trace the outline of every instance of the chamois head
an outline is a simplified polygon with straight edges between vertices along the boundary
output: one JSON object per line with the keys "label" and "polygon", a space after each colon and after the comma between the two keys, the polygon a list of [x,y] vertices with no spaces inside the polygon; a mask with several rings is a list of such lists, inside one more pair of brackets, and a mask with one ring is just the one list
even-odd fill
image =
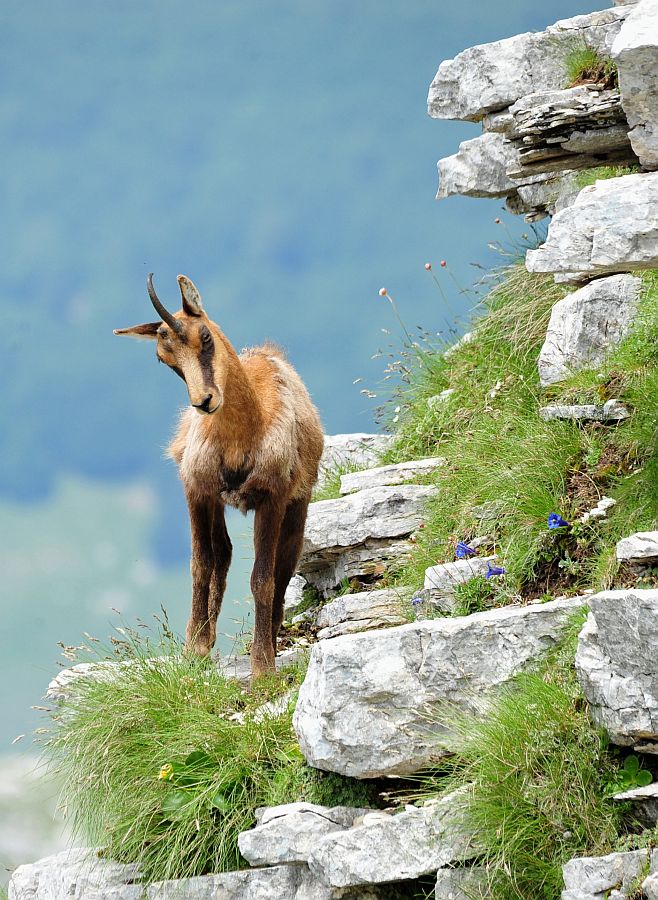
{"label": "chamois head", "polygon": [[155,291],[151,272],[147,279],[147,290],[152,303],[161,320],[116,330],[115,334],[157,340],[156,354],[159,361],[165,363],[184,380],[187,386],[191,405],[201,414],[211,414],[217,411],[222,404],[227,371],[228,353],[225,341],[218,327],[210,321],[202,307],[199,291],[191,280],[182,274],[177,277],[182,299],[182,309],[174,314],[170,313],[160,301]]}

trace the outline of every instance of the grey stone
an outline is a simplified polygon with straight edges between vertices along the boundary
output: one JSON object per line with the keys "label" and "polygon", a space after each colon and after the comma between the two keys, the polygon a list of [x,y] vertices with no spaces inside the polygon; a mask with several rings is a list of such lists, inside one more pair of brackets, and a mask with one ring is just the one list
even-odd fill
{"label": "grey stone", "polygon": [[644,167],[650,169],[658,169],[658,6],[654,0],[641,0],[628,16],[612,46],[611,53],[618,66],[621,101],[631,129],[629,135],[633,149]]}
{"label": "grey stone", "polygon": [[658,900],[658,873],[652,873],[642,883],[642,888],[646,896],[647,900]]}
{"label": "grey stone", "polygon": [[561,170],[587,168],[595,166],[636,162],[627,134],[627,123],[617,90],[603,90],[597,85],[588,84],[561,90],[543,90],[523,97],[510,107],[511,123],[505,135],[508,141],[508,154],[507,175],[512,179],[520,179]]}
{"label": "grey stone", "polygon": [[294,615],[303,601],[304,590],[307,585],[306,580],[300,575],[296,574],[292,578],[285,592],[284,599],[284,610],[287,617]]}
{"label": "grey stone", "polygon": [[647,849],[620,853],[614,853],[601,857],[580,857],[572,859],[562,867],[565,889],[562,895],[562,900],[600,900],[610,896],[607,892],[620,886],[625,889],[643,872],[649,860],[649,854]]}
{"label": "grey stone", "polygon": [[439,186],[436,199],[442,199],[457,194],[475,197],[501,197],[514,191],[517,185],[507,174],[508,168],[518,165],[516,160],[517,150],[500,133],[486,132],[479,136],[461,143],[457,153],[442,159],[438,163]]}
{"label": "grey stone", "polygon": [[442,594],[453,594],[457,586],[466,583],[476,577],[484,575],[492,563],[496,560],[496,555],[483,557],[472,557],[430,567],[425,570],[424,588]]}
{"label": "grey stone", "polygon": [[370,892],[339,895],[316,878],[305,865],[279,865],[266,868],[258,868],[156,883],[147,889],[147,900],[234,900],[330,900],[339,896],[369,900],[377,895]]}
{"label": "grey stone", "polygon": [[141,900],[144,896],[144,886],[131,883],[139,876],[136,865],[124,865],[99,858],[95,851],[81,848],[64,851],[29,864],[18,867],[12,875],[9,885],[9,900],[98,900]]}
{"label": "grey stone", "polygon": [[333,832],[352,827],[356,818],[365,814],[368,810],[346,807],[328,807],[304,802],[288,804],[260,811],[258,824],[254,828],[239,834],[238,843],[241,854],[253,866],[271,866],[286,863],[307,862],[310,854],[320,839]]}
{"label": "grey stone", "polygon": [[645,827],[651,828],[655,828],[658,823],[658,783],[652,783],[650,785],[629,790],[615,794],[613,799],[620,802],[626,802],[631,803],[634,814]]}
{"label": "grey stone", "polygon": [[590,613],[579,637],[576,664],[579,680],[595,721],[606,729],[613,743],[625,746],[642,744],[642,749],[655,753],[658,739],[658,657],[655,651],[655,642],[658,631],[658,590],[631,589],[606,591],[588,598]]}
{"label": "grey stone", "polygon": [[449,732],[432,714],[444,703],[453,703],[465,710],[479,710],[483,695],[505,682],[558,641],[571,614],[583,604],[581,597],[522,607],[506,607],[464,617],[425,620],[397,627],[340,637],[314,644],[294,716],[294,725],[303,754],[312,766],[359,778],[412,773],[429,766],[449,750]]}
{"label": "grey stone", "polygon": [[658,560],[658,531],[651,531],[649,532],[639,532],[622,539],[616,544],[616,558],[621,561],[644,562]]}
{"label": "grey stone", "polygon": [[318,639],[326,639],[335,637],[345,633],[352,633],[373,628],[404,624],[408,620],[403,611],[403,606],[410,598],[413,591],[409,589],[388,588],[388,589],[369,591],[343,595],[336,598],[323,606],[318,615],[316,623],[319,628]]}
{"label": "grey stone", "polygon": [[539,415],[544,421],[563,420],[600,422],[604,423],[624,421],[630,414],[626,407],[617,400],[610,400],[602,405],[587,404],[583,405],[551,405],[539,408]]}
{"label": "grey stone", "polygon": [[401,813],[347,830],[331,834],[321,840],[309,856],[309,867],[326,883],[338,888],[367,884],[391,882],[414,879],[455,861],[470,858],[477,852],[474,842],[459,825],[460,816],[458,796],[451,794],[434,803],[420,808],[408,807]]}
{"label": "grey stone", "polygon": [[475,896],[481,896],[486,884],[486,868],[478,866],[448,869],[444,868],[437,871],[437,878],[435,890],[435,900],[471,900]]}
{"label": "grey stone", "polygon": [[326,475],[336,468],[343,466],[365,467],[377,465],[381,456],[391,444],[394,436],[389,435],[362,433],[344,433],[346,434],[325,435],[324,449],[320,464],[320,482],[324,479]]}
{"label": "grey stone", "polygon": [[569,294],[553,306],[544,344],[540,352],[538,367],[542,385],[549,385],[567,378],[575,371],[600,364],[608,353],[629,330],[635,316],[642,287],[642,279],[629,275],[616,275],[597,280]]}
{"label": "grey stone", "polygon": [[408,484],[404,485],[368,488],[337,499],[310,503],[302,554],[298,567],[299,572],[322,592],[340,583],[342,578],[357,575],[367,575],[383,571],[383,562],[409,551],[409,545],[399,540],[409,536],[423,522],[425,503],[436,494],[436,487]]}
{"label": "grey stone", "polygon": [[428,101],[428,114],[436,118],[480,120],[485,114],[505,109],[520,98],[535,91],[563,88],[565,79],[565,57],[576,40],[582,41],[606,56],[629,10],[622,7],[579,16],[561,21],[541,32],[520,34],[513,37],[467,49],[453,59],[442,62],[429,90]]}
{"label": "grey stone", "polygon": [[508,196],[506,203],[507,208],[514,214],[525,214],[527,221],[534,221],[555,213],[573,202],[581,189],[576,171],[567,170],[556,173],[547,174],[530,179],[524,184],[519,183],[515,194]]}
{"label": "grey stone", "polygon": [[445,458],[433,457],[412,461],[392,464],[342,475],[340,482],[340,494],[344,495],[368,488],[397,485],[412,481],[417,478],[430,475],[446,464]]}
{"label": "grey stone", "polygon": [[573,204],[556,213],[549,226],[546,243],[526,253],[526,266],[530,272],[548,272],[586,279],[593,276],[644,268],[658,267],[658,173],[649,172],[596,181],[594,185],[583,188]]}

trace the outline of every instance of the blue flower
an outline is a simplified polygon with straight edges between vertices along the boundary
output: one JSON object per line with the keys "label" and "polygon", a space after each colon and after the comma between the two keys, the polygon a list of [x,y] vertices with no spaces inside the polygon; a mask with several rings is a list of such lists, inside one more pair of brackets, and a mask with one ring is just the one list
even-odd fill
{"label": "blue flower", "polygon": [[559,514],[555,513],[551,513],[548,517],[547,523],[548,525],[548,529],[552,530],[557,529],[563,527],[568,527],[570,523],[563,519]]}
{"label": "blue flower", "polygon": [[418,606],[424,602],[423,597],[418,594],[420,593],[415,593],[417,594],[414,594],[411,601],[413,606]]}
{"label": "blue flower", "polygon": [[492,566],[491,563],[488,563],[487,571],[485,573],[485,578],[488,579],[495,576],[502,575],[506,573],[506,569],[502,567]]}
{"label": "blue flower", "polygon": [[471,547],[466,543],[462,541],[457,543],[455,550],[455,554],[458,559],[465,559],[477,555],[477,550]]}

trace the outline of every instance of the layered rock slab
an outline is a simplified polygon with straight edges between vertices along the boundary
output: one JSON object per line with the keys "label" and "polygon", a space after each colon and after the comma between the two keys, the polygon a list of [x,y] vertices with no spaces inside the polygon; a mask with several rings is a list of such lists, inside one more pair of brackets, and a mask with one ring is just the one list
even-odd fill
{"label": "layered rock slab", "polygon": [[126,865],[100,859],[93,850],[75,848],[64,851],[17,868],[12,874],[9,885],[9,900],[62,900],[66,898],[73,900],[141,900],[145,895],[145,887],[131,883],[139,876],[136,865]]}
{"label": "layered rock slab", "polygon": [[446,464],[445,458],[439,457],[432,457],[418,460],[406,461],[344,474],[340,479],[340,494],[344,495],[368,488],[388,486],[393,486],[410,482],[417,478],[431,475]]}
{"label": "layered rock slab", "polygon": [[641,279],[631,275],[615,275],[599,279],[567,295],[553,306],[545,340],[539,355],[538,368],[542,386],[550,385],[570,377],[575,371],[598,365],[629,330],[635,317],[642,287]]}
{"label": "layered rock slab", "polygon": [[327,807],[311,803],[299,802],[261,810],[255,827],[238,835],[239,851],[251,866],[271,866],[286,863],[305,863],[320,840],[331,833],[352,827],[356,818],[365,814],[371,810],[346,807]]}
{"label": "layered rock slab", "polygon": [[658,631],[658,589],[631,589],[606,591],[589,598],[590,614],[579,636],[576,664],[579,680],[595,721],[607,731],[613,743],[624,746],[634,745],[646,752],[658,752],[658,656],[656,652],[656,635]]}
{"label": "layered rock slab", "polygon": [[490,132],[460,143],[458,152],[442,159],[437,163],[439,183],[436,199],[443,199],[456,194],[474,197],[502,197],[514,192],[518,184],[507,175],[507,170],[516,166],[517,151],[505,138],[502,134]]}
{"label": "layered rock slab", "polygon": [[573,203],[556,214],[549,225],[547,238],[544,244],[526,253],[526,267],[531,272],[546,272],[568,276],[570,280],[586,279],[594,276],[658,266],[658,173],[649,172],[598,181],[582,190]]}
{"label": "layered rock slab", "polygon": [[317,617],[318,639],[326,639],[370,629],[404,624],[408,619],[404,612],[405,603],[409,601],[413,592],[409,589],[388,588],[380,590],[361,592],[340,596],[323,606]]}
{"label": "layered rock slab", "polygon": [[611,55],[617,63],[621,101],[631,129],[628,135],[633,149],[645,168],[658,170],[658,6],[654,0],[640,0],[623,25],[611,48]]}
{"label": "layered rock slab", "polygon": [[539,416],[545,421],[553,421],[558,420],[592,422],[611,423],[621,422],[630,416],[629,409],[614,398],[601,405],[590,404],[576,405],[551,405],[539,408]]}
{"label": "layered rock slab", "polygon": [[564,87],[565,59],[575,41],[582,41],[603,55],[607,55],[628,13],[627,8],[605,10],[560,21],[541,32],[527,33],[465,50],[452,59],[442,62],[429,89],[428,100],[428,112],[433,118],[479,120],[487,113],[502,110],[527,94],[541,90],[556,90]]}
{"label": "layered rock slab", "polygon": [[300,691],[293,723],[307,762],[318,768],[361,778],[414,773],[430,765],[449,750],[449,734],[437,711],[447,702],[469,711],[480,710],[483,696],[508,680],[559,641],[572,614],[581,606],[581,598],[571,598],[523,607],[507,607],[463,617],[420,621],[402,626],[321,641],[312,648],[308,672]]}
{"label": "layered rock slab", "polygon": [[322,592],[326,592],[337,586],[344,577],[350,578],[359,575],[368,576],[383,571],[384,563],[410,550],[406,539],[423,522],[425,505],[436,493],[436,487],[405,484],[404,485],[367,488],[337,499],[321,501],[310,504],[301,559],[298,568],[299,573]]}
{"label": "layered rock slab", "polygon": [[656,561],[658,561],[658,531],[650,531],[648,532],[638,532],[620,540],[616,546],[616,558],[621,561],[640,563],[644,564]]}
{"label": "layered rock slab", "polygon": [[369,824],[331,834],[320,841],[309,857],[308,866],[321,880],[337,888],[410,880],[435,871],[443,866],[472,857],[477,851],[474,840],[459,825],[460,814],[456,794],[451,794],[430,805],[419,808],[407,807],[404,812],[379,818]]}

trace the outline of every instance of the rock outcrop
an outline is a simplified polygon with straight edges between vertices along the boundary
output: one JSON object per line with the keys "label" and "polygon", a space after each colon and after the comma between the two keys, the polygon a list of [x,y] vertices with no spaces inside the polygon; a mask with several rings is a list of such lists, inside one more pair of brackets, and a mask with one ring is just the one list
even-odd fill
{"label": "rock outcrop", "polygon": [[573,203],[554,216],[549,227],[546,243],[526,253],[526,265],[529,271],[565,274],[572,280],[585,280],[595,276],[646,268],[658,267],[658,173],[640,173],[598,181],[580,192]]}
{"label": "rock outcrop", "polygon": [[599,364],[628,331],[635,317],[642,285],[641,279],[631,275],[616,275],[599,279],[566,296],[553,307],[544,344],[541,350],[538,363],[541,385],[549,385],[567,378],[578,370]]}
{"label": "rock outcrop", "polygon": [[449,733],[441,723],[440,706],[452,703],[464,710],[478,710],[486,693],[505,682],[559,641],[572,614],[582,605],[580,598],[520,607],[507,607],[463,617],[429,620],[392,628],[321,641],[313,646],[306,678],[300,691],[293,723],[303,752],[311,766],[360,778],[417,772],[445,754],[442,744],[449,748]]}
{"label": "rock outcrop", "polygon": [[622,104],[631,129],[629,133],[630,142],[642,165],[648,169],[658,169],[658,71],[655,63],[658,53],[658,8],[654,0],[640,0],[636,8],[632,10],[612,45],[610,53],[617,65]]}
{"label": "rock outcrop", "polygon": [[565,420],[570,421],[612,423],[617,423],[623,421],[629,417],[630,413],[627,407],[622,404],[617,400],[612,399],[600,405],[589,404],[579,405],[550,405],[539,408],[539,416],[545,421]]}
{"label": "rock outcrop", "polygon": [[646,849],[622,853],[614,853],[601,857],[580,857],[572,859],[563,866],[563,874],[565,889],[562,893],[561,900],[620,900],[629,896],[627,892],[631,887],[636,887],[638,880],[647,870],[654,872],[658,859]]}
{"label": "rock outcrop", "polygon": [[391,588],[343,595],[324,605],[318,613],[315,623],[318,628],[318,639],[327,639],[351,633],[403,624],[409,620],[405,612],[413,591],[409,589],[400,589]]}
{"label": "rock outcrop", "polygon": [[423,459],[391,464],[345,474],[340,477],[340,494],[344,495],[369,488],[392,486],[412,482],[417,479],[430,476],[446,464],[446,459],[439,457],[432,457]]}
{"label": "rock outcrop", "polygon": [[608,733],[612,742],[624,746],[636,746],[646,752],[658,752],[658,657],[655,651],[655,643],[658,630],[658,589],[607,590],[588,599],[590,613],[579,637],[576,665],[580,682],[595,719]]}

